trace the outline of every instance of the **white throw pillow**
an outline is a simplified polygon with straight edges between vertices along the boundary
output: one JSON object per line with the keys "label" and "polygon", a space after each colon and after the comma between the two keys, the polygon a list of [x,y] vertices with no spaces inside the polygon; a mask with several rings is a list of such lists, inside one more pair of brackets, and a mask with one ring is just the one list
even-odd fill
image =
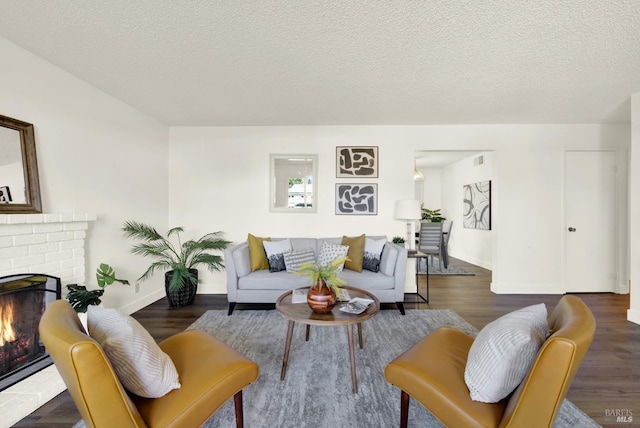
{"label": "white throw pillow", "polygon": [[283,253],[286,251],[290,251],[292,248],[290,238],[281,240],[263,241],[263,247],[264,247],[269,265],[270,272],[277,272],[282,271],[286,269]]}
{"label": "white throw pillow", "polygon": [[[326,241],[324,241],[321,247],[320,253],[318,257],[318,262],[322,265],[326,265],[330,263],[337,258],[343,257],[347,256],[349,246],[345,245],[336,244]],[[338,268],[336,272],[341,272],[344,268],[344,264]]]}
{"label": "white throw pillow", "polygon": [[393,276],[395,271],[395,267],[399,254],[399,250],[395,246],[391,245],[385,245],[382,252],[380,264],[379,269],[383,274],[389,276]]}
{"label": "white throw pillow", "polygon": [[89,335],[100,344],[114,369],[119,380],[128,391],[142,397],[155,398],[163,396],[172,390],[180,388],[177,370],[168,355],[162,351],[150,334],[133,318],[114,309],[109,309],[96,306],[88,306],[87,317]]}
{"label": "white throw pillow", "polygon": [[378,272],[380,269],[381,255],[387,239],[374,239],[366,237],[365,242],[363,268],[364,269],[374,272]]}
{"label": "white throw pillow", "polygon": [[295,272],[299,270],[300,266],[304,263],[312,262],[311,263],[316,261],[315,255],[315,251],[311,248],[307,248],[301,249],[287,251],[283,252],[284,260],[287,272]]}
{"label": "white throw pillow", "polygon": [[494,403],[499,401],[511,394],[523,380],[537,356],[539,350],[549,333],[546,306],[541,303],[536,305],[529,306],[507,314],[486,325],[478,334],[469,351],[464,377],[472,399],[481,402]]}

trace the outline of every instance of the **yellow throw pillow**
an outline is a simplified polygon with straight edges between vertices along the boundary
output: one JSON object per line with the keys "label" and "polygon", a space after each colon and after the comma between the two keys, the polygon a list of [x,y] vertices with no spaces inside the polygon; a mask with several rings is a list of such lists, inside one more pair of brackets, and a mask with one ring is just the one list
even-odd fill
{"label": "yellow throw pillow", "polygon": [[351,237],[343,236],[342,245],[348,245],[349,247],[347,255],[348,259],[345,263],[345,268],[358,272],[362,272],[363,266],[364,253],[365,241],[365,233],[357,237]]}
{"label": "yellow throw pillow", "polygon": [[261,270],[265,269],[269,269],[268,260],[263,245],[263,241],[271,241],[271,237],[263,238],[257,237],[251,234],[248,234],[248,244],[250,256],[251,271]]}

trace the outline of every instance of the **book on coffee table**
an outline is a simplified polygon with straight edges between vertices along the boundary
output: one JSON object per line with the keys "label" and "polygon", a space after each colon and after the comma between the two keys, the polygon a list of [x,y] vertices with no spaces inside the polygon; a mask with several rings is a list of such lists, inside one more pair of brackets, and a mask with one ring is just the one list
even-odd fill
{"label": "book on coffee table", "polygon": [[292,303],[306,303],[307,301],[307,295],[308,289],[294,289],[292,292]]}
{"label": "book on coffee table", "polygon": [[365,298],[359,298],[357,297],[350,300],[347,304],[340,307],[340,310],[347,313],[355,314],[359,314],[365,311],[369,305],[375,301]]}

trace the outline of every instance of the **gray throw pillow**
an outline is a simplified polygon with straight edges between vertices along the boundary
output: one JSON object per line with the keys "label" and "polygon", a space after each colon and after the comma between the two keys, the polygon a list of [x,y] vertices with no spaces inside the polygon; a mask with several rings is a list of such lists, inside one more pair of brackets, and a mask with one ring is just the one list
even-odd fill
{"label": "gray throw pillow", "polygon": [[311,248],[307,248],[301,249],[287,251],[283,253],[286,268],[287,272],[295,272],[299,270],[300,266],[304,263],[310,262],[312,263],[316,261],[315,255],[315,251]]}

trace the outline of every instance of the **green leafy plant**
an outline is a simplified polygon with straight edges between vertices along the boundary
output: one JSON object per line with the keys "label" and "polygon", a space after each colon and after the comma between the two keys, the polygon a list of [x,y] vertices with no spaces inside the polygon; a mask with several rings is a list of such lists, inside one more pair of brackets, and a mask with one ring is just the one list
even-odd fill
{"label": "green leafy plant", "polygon": [[[188,240],[182,244],[180,235],[185,230],[181,227],[174,227],[167,232],[166,237],[157,232],[154,227],[135,221],[127,221],[122,229],[127,237],[142,241],[133,245],[131,252],[135,254],[156,259],[138,279],[145,280],[151,277],[156,270],[168,270],[173,272],[169,287],[170,291],[180,290],[188,281],[193,285],[197,284],[197,279],[188,271],[200,265],[204,266],[212,272],[221,270],[224,266],[221,256],[209,252],[223,250],[232,243],[221,238],[222,232],[209,233],[197,240]],[[176,243],[170,241],[174,236]]]}
{"label": "green leafy plant", "polygon": [[101,263],[99,267],[96,271],[96,277],[100,288],[95,290],[87,290],[86,285],[70,284],[66,286],[68,290],[67,298],[73,308],[76,312],[83,313],[87,311],[88,306],[93,305],[99,305],[101,301],[100,297],[104,294],[106,286],[118,282],[124,285],[130,285],[127,280],[116,278],[114,269],[109,264]]}
{"label": "green leafy plant", "polygon": [[311,287],[317,289],[321,288],[325,285],[332,288],[338,297],[340,294],[339,285],[346,285],[346,281],[338,277],[337,273],[339,269],[345,262],[349,260],[348,257],[339,257],[327,264],[322,264],[318,262],[309,262],[301,264],[299,269],[296,274],[304,276],[308,276]]}
{"label": "green leafy plant", "polygon": [[118,282],[124,285],[130,285],[128,281],[123,279],[119,279],[115,277],[115,272],[113,268],[109,265],[102,262],[96,272],[96,275],[98,286],[103,289],[107,286],[113,284],[114,282]]}
{"label": "green leafy plant", "polygon": [[447,219],[443,217],[441,215],[441,209],[430,210],[425,208],[422,208],[422,220],[427,220],[436,223],[442,222],[443,221]]}
{"label": "green leafy plant", "polygon": [[392,242],[398,244],[403,244],[405,243],[405,239],[402,237],[398,236],[394,236],[392,239]]}

